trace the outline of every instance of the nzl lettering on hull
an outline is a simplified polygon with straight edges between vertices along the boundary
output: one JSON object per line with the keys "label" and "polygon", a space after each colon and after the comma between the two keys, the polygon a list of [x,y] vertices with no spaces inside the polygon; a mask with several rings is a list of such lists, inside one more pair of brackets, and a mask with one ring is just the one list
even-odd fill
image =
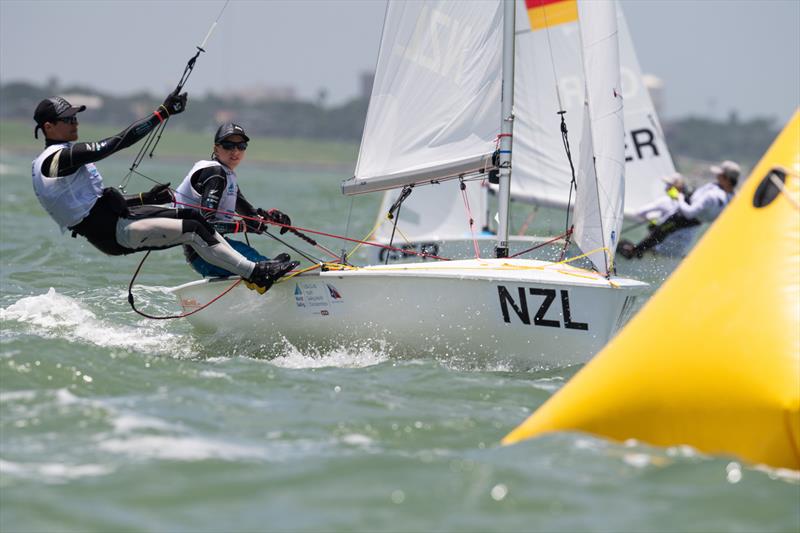
{"label": "nzl lettering on hull", "polygon": [[[532,288],[516,287],[508,288],[502,285],[497,286],[501,311],[504,322],[511,323],[512,317],[509,309],[513,310],[514,314],[523,324],[558,328],[562,327],[562,320],[553,319],[554,312],[547,318],[548,312],[559,294],[564,328],[583,331],[589,331],[589,323],[573,321],[569,298],[569,291],[563,289],[559,290],[546,288]],[[536,309],[535,313],[531,322],[531,309]],[[540,301],[539,297],[543,297]]]}

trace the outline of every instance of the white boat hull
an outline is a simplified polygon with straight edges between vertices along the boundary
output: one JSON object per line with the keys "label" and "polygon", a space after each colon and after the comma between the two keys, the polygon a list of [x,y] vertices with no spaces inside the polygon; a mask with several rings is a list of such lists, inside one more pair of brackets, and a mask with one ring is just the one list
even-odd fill
{"label": "white boat hull", "polygon": [[[263,296],[240,285],[214,303],[188,318],[195,327],[206,332],[247,339],[266,344],[284,345],[287,341],[301,350],[320,351],[369,344],[401,355],[493,361],[529,368],[575,364],[587,361],[614,335],[631,313],[636,298],[648,285],[627,279],[607,279],[588,271],[541,261],[492,259],[366,267],[355,270],[306,273],[276,284]],[[234,279],[220,280],[199,280],[172,289],[185,312],[197,309],[222,293]]]}

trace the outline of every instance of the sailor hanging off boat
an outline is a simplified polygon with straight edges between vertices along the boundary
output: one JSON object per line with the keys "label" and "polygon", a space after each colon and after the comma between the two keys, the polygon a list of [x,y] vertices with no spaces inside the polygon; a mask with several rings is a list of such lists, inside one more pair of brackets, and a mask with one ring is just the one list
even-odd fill
{"label": "sailor hanging off boat", "polygon": [[648,228],[649,232],[648,236],[635,245],[630,241],[622,239],[617,251],[625,258],[641,258],[646,251],[651,250],[657,254],[675,257],[685,256],[694,240],[698,227],[705,222],[711,223],[716,219],[732,198],[741,172],[739,165],[731,161],[724,161],[709,168],[717,180],[703,185],[693,192],[689,191],[680,175],[671,176],[667,181],[667,197],[642,207],[638,215],[653,222]]}
{"label": "sailor hanging off boat", "polygon": [[183,244],[189,245],[208,262],[233,272],[260,287],[266,288],[291,268],[291,263],[253,262],[235,251],[194,209],[170,209],[147,204],[167,203],[171,200],[167,185],[157,186],[142,195],[125,196],[115,188],[104,187],[103,180],[94,163],[139,141],[170,116],[184,111],[188,94],[175,91],[148,117],[135,122],[116,135],[96,142],[78,142],[78,113],[85,110],[85,106],[74,107],[62,97],[52,97],[41,101],[34,112],[35,138],[41,128],[45,137],[45,149],[32,163],[33,188],[41,205],[60,227],[62,231],[71,230],[74,235],[82,235],[101,251],[110,255],[121,255],[139,251],[163,249]]}
{"label": "sailor hanging off boat", "polygon": [[[255,208],[246,200],[239,187],[235,170],[244,159],[250,138],[239,124],[225,123],[220,126],[215,134],[212,158],[196,162],[176,191],[175,207],[190,206],[221,234],[244,232],[262,233],[270,221],[283,225],[279,233],[284,234],[292,223],[289,217],[277,209],[266,210]],[[234,275],[233,273],[206,260],[191,247],[184,246],[186,258],[194,270],[206,277],[221,277]],[[268,259],[246,243],[225,237],[229,245],[251,261],[264,262]],[[282,253],[266,264],[274,264],[281,271],[294,268],[299,263],[290,261],[290,255]],[[233,214],[243,215],[243,224]]]}

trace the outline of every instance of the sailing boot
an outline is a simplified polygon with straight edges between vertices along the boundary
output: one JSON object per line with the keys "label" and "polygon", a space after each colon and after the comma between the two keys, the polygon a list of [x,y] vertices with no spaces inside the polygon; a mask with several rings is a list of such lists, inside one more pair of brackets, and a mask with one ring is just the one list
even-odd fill
{"label": "sailing boot", "polygon": [[246,286],[251,289],[263,294],[280,278],[288,273],[300,264],[298,261],[281,261],[269,260],[267,261],[259,261],[256,265],[249,279],[245,279]]}
{"label": "sailing boot", "polygon": [[[263,260],[262,262],[268,265],[273,265],[288,262],[292,259],[288,253],[281,253],[270,259]],[[248,288],[252,290],[258,290],[262,294],[267,290],[262,288],[255,284],[256,283],[246,281],[245,283]]]}
{"label": "sailing boot", "polygon": [[267,261],[272,262],[280,263],[290,261],[291,258],[289,254],[285,253],[281,253],[271,259]]}

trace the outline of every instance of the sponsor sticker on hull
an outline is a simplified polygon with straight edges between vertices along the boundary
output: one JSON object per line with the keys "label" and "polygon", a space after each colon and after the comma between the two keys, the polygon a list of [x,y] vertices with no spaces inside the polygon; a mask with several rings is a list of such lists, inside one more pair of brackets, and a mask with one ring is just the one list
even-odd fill
{"label": "sponsor sticker on hull", "polygon": [[332,308],[343,302],[343,297],[340,291],[332,284],[315,281],[316,282],[297,282],[295,286],[294,295],[296,307],[310,315],[326,316],[330,316]]}

